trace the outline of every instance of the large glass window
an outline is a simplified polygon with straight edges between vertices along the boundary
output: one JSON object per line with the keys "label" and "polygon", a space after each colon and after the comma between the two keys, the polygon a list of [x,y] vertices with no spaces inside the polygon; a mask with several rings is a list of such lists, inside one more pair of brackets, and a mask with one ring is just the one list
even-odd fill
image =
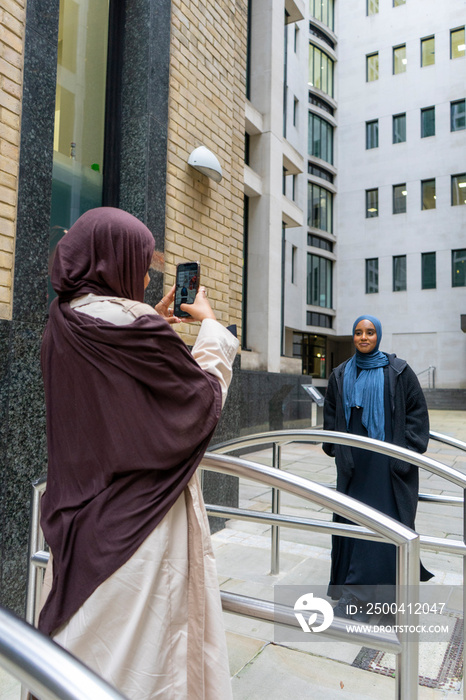
{"label": "large glass window", "polygon": [[407,208],[407,196],[406,183],[393,186],[393,214],[405,213]]}
{"label": "large glass window", "polygon": [[436,252],[430,252],[428,253],[422,253],[421,258],[421,269],[422,289],[436,289]]}
{"label": "large glass window", "polygon": [[366,149],[370,149],[377,148],[379,144],[378,133],[378,120],[374,120],[366,122]]}
{"label": "large glass window", "polygon": [[334,0],[310,0],[310,13],[312,17],[322,22],[333,31],[334,29]]}
{"label": "large glass window", "polygon": [[368,16],[371,15],[377,14],[379,11],[379,0],[366,0],[366,12]]}
{"label": "large glass window", "polygon": [[406,4],[406,0],[393,0],[393,7],[401,6],[402,5]]}
{"label": "large glass window", "polygon": [[405,291],[407,287],[407,262],[406,255],[402,255],[400,256],[393,256],[393,291]]}
{"label": "large glass window", "polygon": [[57,65],[51,215],[50,219],[51,233],[50,247],[52,252],[60,238],[82,213],[89,209],[102,204],[104,133],[109,0],[96,0],[91,3],[73,0],[60,0]]}
{"label": "large glass window", "polygon": [[366,190],[366,218],[370,218],[377,217],[379,212],[378,201],[378,188],[374,189]]}
{"label": "large glass window", "polygon": [[317,47],[311,44],[309,46],[309,84],[314,87],[333,97],[333,61],[327,54]]}
{"label": "large glass window", "polygon": [[466,128],[466,100],[462,99],[457,101],[451,102],[450,108],[451,114],[451,131],[455,131],[462,130]]}
{"label": "large glass window", "polygon": [[452,176],[451,181],[451,202],[453,206],[466,204],[466,173],[461,174]]}
{"label": "large glass window", "polygon": [[333,126],[320,117],[310,112],[309,115],[308,142],[308,152],[310,156],[320,158],[331,164],[333,163]]}
{"label": "large glass window", "polygon": [[421,66],[423,67],[435,64],[435,40],[434,36],[430,36],[421,40]]}
{"label": "large glass window", "polygon": [[422,210],[431,209],[436,209],[436,183],[435,179],[430,179],[421,181],[421,188]]}
{"label": "large glass window", "polygon": [[452,59],[461,57],[465,56],[466,43],[465,42],[465,26],[451,31],[450,36],[450,51]]}
{"label": "large glass window", "polygon": [[403,114],[393,115],[393,144],[404,142],[406,141],[406,115],[404,112]]}
{"label": "large glass window", "polygon": [[312,183],[308,183],[308,226],[322,230],[331,233],[333,228],[333,200],[332,193],[320,186]]}
{"label": "large glass window", "polygon": [[452,250],[452,287],[466,287],[466,249]]}
{"label": "large glass window", "polygon": [[379,289],[379,277],[378,262],[378,258],[365,259],[365,290],[366,294],[374,293],[378,293]]}
{"label": "large glass window", "polygon": [[379,79],[379,56],[378,52],[366,56],[366,82],[371,82]]}
{"label": "large glass window", "polygon": [[435,135],[435,107],[434,106],[422,109],[421,110],[421,138],[423,138]]}
{"label": "large glass window", "polygon": [[332,308],[332,261],[314,254],[308,252],[307,257],[307,269],[308,273],[307,282],[307,304],[327,308]]}
{"label": "large glass window", "polygon": [[401,73],[406,72],[407,65],[406,50],[406,45],[404,44],[393,48],[393,74],[397,74]]}

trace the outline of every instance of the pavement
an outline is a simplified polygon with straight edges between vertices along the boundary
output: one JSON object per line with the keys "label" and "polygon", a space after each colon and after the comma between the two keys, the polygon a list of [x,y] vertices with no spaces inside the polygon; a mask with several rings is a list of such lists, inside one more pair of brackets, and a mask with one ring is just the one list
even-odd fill
{"label": "pavement", "polygon": [[[389,655],[354,644],[323,638],[313,642],[277,641],[273,624],[224,612],[234,700],[387,700],[395,698],[394,659]],[[280,574],[270,575],[270,528],[266,525],[229,520],[224,529],[212,536],[221,589],[273,601],[275,585],[309,585],[327,587],[330,566],[330,535],[285,528],[280,529]],[[463,697],[462,670],[462,635],[439,642],[420,643],[420,673],[419,700],[458,700]],[[294,443],[282,449],[282,469],[326,485],[335,484],[335,462],[323,453],[320,445]],[[462,539],[462,508],[420,502],[416,524],[418,533],[454,539]],[[460,556],[426,551],[422,553],[423,564],[436,575],[428,585],[457,587],[462,585],[462,564]],[[431,430],[466,441],[466,411],[430,411]],[[253,482],[240,481],[240,507],[267,512],[271,505],[271,490]],[[282,493],[280,507],[281,513],[331,521],[331,514],[323,508]],[[466,453],[431,440],[427,455],[466,474]],[[462,495],[459,488],[421,469],[420,476],[420,492],[433,494]],[[20,700],[19,684],[0,669],[0,700]],[[271,450],[260,450],[244,457],[265,464],[271,464]]]}

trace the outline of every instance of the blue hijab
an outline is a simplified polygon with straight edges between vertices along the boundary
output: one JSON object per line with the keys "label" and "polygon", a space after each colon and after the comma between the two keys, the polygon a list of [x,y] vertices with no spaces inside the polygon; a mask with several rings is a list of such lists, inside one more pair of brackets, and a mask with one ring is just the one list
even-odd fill
{"label": "blue hijab", "polygon": [[[389,363],[388,357],[378,349],[382,336],[382,329],[380,321],[372,316],[364,315],[357,318],[353,325],[353,338],[358,324],[361,320],[368,320],[374,325],[377,336],[377,343],[375,349],[369,353],[362,353],[357,350],[355,354],[347,363],[345,368],[343,386],[343,395],[346,423],[348,428],[352,406],[363,407],[362,422],[368,433],[369,437],[381,440],[385,440],[384,391],[384,382],[383,367]],[[361,370],[358,376],[357,367]]]}

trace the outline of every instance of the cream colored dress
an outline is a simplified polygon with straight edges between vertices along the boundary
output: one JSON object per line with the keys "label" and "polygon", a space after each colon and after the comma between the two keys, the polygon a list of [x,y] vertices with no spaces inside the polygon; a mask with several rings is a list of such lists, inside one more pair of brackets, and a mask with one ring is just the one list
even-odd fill
{"label": "cream colored dress", "polygon": [[[54,640],[71,652],[132,700],[228,700],[232,697],[225,636],[215,561],[212,549],[208,522],[197,475],[195,474],[182,494],[161,522],[141,545],[131,559],[100,585],[63,627],[53,636]],[[219,379],[224,403],[230,382],[232,365],[238,346],[238,340],[219,323],[207,318],[202,323],[192,354],[201,367]],[[71,308],[119,325],[127,325],[143,313],[157,313],[148,305],[113,298],[87,295],[71,302]]]}

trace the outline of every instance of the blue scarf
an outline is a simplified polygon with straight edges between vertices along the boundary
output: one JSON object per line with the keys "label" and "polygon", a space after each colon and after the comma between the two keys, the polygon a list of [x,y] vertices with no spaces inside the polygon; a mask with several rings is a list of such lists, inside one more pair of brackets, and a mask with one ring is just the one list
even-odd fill
{"label": "blue scarf", "polygon": [[[382,336],[382,329],[380,321],[374,317],[365,315],[357,318],[353,326],[353,337],[358,323],[362,320],[368,320],[374,325],[377,335],[377,345],[371,353],[362,353],[357,350],[354,356],[347,362],[344,373],[343,390],[344,404],[346,423],[348,428],[352,406],[363,407],[362,422],[368,433],[369,437],[383,441],[385,437],[384,392],[384,382],[383,367],[389,363],[388,357],[382,352],[378,350]],[[357,368],[362,370],[357,375]]]}

